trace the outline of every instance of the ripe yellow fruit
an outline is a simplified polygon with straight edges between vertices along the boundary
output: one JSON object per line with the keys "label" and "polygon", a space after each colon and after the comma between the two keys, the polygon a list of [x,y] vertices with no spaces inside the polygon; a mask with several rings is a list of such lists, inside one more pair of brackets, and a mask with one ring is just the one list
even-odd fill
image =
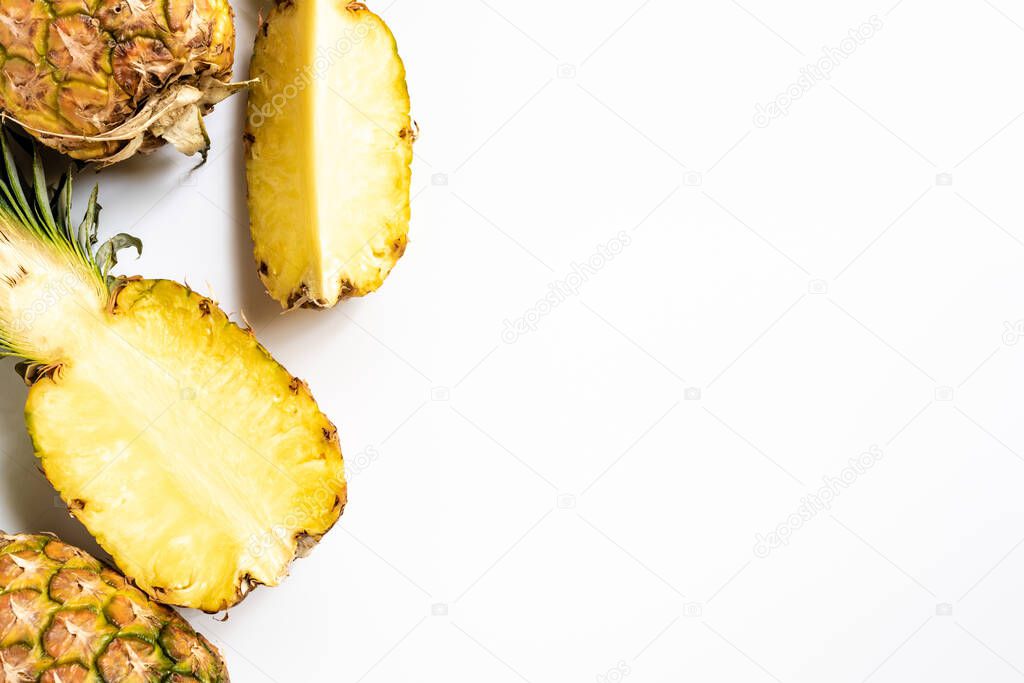
{"label": "ripe yellow fruit", "polygon": [[281,367],[249,332],[232,323],[213,301],[175,282],[109,277],[116,247],[135,244],[123,234],[95,250],[96,192],[79,227],[71,220],[70,173],[50,204],[36,157],[34,188],[24,188],[14,172],[9,146],[2,137],[5,161],[0,178],[0,353],[26,359],[20,367],[30,387],[25,413],[27,425],[43,470],[73,512],[135,585],[160,602],[214,612],[236,605],[254,586],[279,584],[295,556],[307,553],[338,519],[347,500],[344,468],[336,428],[317,406],[306,385]]}
{"label": "ripe yellow fruit", "polygon": [[250,76],[258,81],[251,89],[246,133],[248,186],[251,227],[259,273],[270,295],[285,307],[329,307],[346,298],[366,295],[380,287],[406,249],[409,221],[412,148],[415,137],[405,73],[393,35],[380,17],[369,11],[363,3],[334,0],[289,0],[277,3],[258,32]]}
{"label": "ripe yellow fruit", "polygon": [[66,544],[49,534],[0,535],[0,674],[6,683],[37,681],[41,683],[81,683],[145,681],[228,683],[228,671],[217,649],[174,611],[150,600],[121,575],[78,548]]}
{"label": "ripe yellow fruit", "polygon": [[138,586],[161,602],[215,612],[236,605],[253,586],[279,584],[293,558],[309,549],[339,518],[345,499],[344,476],[336,429],[317,407],[306,385],[278,365],[250,334],[231,323],[214,302],[174,282],[140,280],[121,283],[108,300],[104,295],[79,314],[69,307],[63,321],[75,329],[75,340],[60,336],[61,370],[35,380],[26,405],[26,421],[44,472],[78,518]]}
{"label": "ripe yellow fruit", "polygon": [[242,86],[229,83],[234,53],[233,14],[228,0],[64,0],[0,0],[0,105],[6,118],[15,120],[40,141],[75,158],[110,164],[169,141],[187,155],[205,151],[210,146],[201,117],[216,103]]}

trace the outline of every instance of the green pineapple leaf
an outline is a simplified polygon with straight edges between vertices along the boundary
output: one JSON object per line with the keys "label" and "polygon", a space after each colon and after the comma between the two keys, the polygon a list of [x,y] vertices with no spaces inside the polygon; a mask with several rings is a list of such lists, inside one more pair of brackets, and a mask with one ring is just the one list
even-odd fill
{"label": "green pineapple leaf", "polygon": [[137,255],[141,258],[142,250],[142,241],[135,237],[124,233],[118,233],[99,246],[95,253],[96,261],[109,289],[117,279],[109,274],[111,269],[118,264],[118,252],[128,248],[133,248],[137,251]]}
{"label": "green pineapple leaf", "polygon": [[133,247],[141,257],[142,243],[138,238],[121,232],[98,246],[98,215],[101,208],[97,201],[99,187],[94,187],[81,222],[75,227],[71,220],[74,165],[70,166],[52,189],[47,186],[45,169],[36,145],[32,143],[31,184],[25,181],[19,171],[11,147],[11,141],[5,129],[0,134],[3,162],[0,172],[0,210],[40,239],[52,245],[69,256],[85,263],[111,289],[116,279],[109,274],[118,262],[118,251]]}

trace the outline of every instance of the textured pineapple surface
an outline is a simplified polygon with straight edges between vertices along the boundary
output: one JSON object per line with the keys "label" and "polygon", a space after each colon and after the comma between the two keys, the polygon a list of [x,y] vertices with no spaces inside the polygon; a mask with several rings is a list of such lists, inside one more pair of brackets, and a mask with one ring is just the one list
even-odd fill
{"label": "textured pineapple surface", "polygon": [[[199,91],[228,80],[233,62],[234,34],[231,6],[226,0],[0,0],[0,103],[7,114],[22,123],[42,141],[79,159],[107,158],[131,142],[127,139],[83,140],[73,136],[98,136],[128,122],[148,101],[157,102],[156,95],[174,84],[195,86]],[[200,117],[206,104],[193,102],[176,108],[156,126],[158,134],[174,128],[167,137],[173,141],[187,130],[202,134]],[[138,138],[137,144],[156,142],[152,134]],[[172,100],[165,98],[161,106],[171,106]]]}
{"label": "textured pineapple surface", "polygon": [[379,288],[405,250],[408,232],[412,150],[414,137],[405,72],[392,34],[384,22],[361,3],[338,0],[291,0],[277,3],[258,33],[250,76],[259,81],[250,92],[246,137],[251,228],[259,272],[270,294],[286,308],[297,306],[330,307],[342,299],[367,294]]}
{"label": "textured pineapple surface", "polygon": [[306,551],[339,519],[347,496],[337,430],[318,408],[305,385],[276,363],[248,332],[231,323],[214,302],[174,282],[138,280],[121,284],[106,309],[65,311],[67,331],[61,340],[59,369],[38,378],[30,389],[25,418],[44,472],[75,514],[139,587],[162,602],[214,612],[233,606],[256,584],[276,585],[283,577],[292,558]]}
{"label": "textured pineapple surface", "polygon": [[0,672],[5,683],[35,682],[52,683],[146,683],[156,681],[217,683],[229,681],[227,671],[218,651],[175,612],[156,603],[126,581],[123,576],[82,551],[48,535],[0,535]]}

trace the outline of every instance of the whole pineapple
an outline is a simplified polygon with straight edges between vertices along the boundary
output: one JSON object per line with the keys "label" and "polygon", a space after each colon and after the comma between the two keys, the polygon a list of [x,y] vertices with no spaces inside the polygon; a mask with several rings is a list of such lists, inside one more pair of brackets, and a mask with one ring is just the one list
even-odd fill
{"label": "whole pineapple", "polygon": [[6,114],[45,144],[76,158],[110,164],[169,141],[186,154],[205,152],[209,145],[201,115],[240,86],[229,84],[234,52],[233,12],[227,0],[0,0],[0,105]]}
{"label": "whole pineapple", "polygon": [[171,609],[155,603],[116,572],[88,554],[49,535],[0,535],[0,672],[5,683],[35,682],[46,683],[121,683],[153,681],[219,683],[229,681],[225,665],[216,648]]}
{"label": "whole pineapple", "polygon": [[216,612],[236,605],[254,586],[279,584],[295,556],[305,555],[339,518],[347,499],[344,469],[336,428],[319,409],[307,386],[280,366],[251,334],[230,321],[212,300],[172,281],[108,277],[117,247],[134,244],[123,234],[96,248],[96,191],[79,226],[71,224],[71,179],[68,175],[50,198],[36,154],[32,187],[25,187],[18,176],[7,136],[0,136],[4,155],[0,183],[0,354],[24,358],[19,368],[30,387],[25,418],[41,467],[71,510],[136,585],[159,602]]}

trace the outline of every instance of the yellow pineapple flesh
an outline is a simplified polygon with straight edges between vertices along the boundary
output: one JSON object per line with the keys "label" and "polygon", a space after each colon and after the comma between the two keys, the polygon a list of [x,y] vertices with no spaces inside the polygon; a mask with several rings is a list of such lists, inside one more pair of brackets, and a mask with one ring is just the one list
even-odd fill
{"label": "yellow pineapple flesh", "polygon": [[71,509],[135,585],[162,602],[214,612],[234,606],[254,586],[279,584],[293,558],[306,553],[337,521],[347,500],[344,470],[336,429],[317,406],[305,384],[283,369],[249,332],[232,323],[213,301],[175,282],[134,279],[104,280],[102,248],[93,256],[71,225],[55,217],[51,228],[28,225],[11,209],[0,210],[0,338],[10,354],[29,359],[23,372],[31,385],[25,417],[42,469]]}
{"label": "yellow pineapple flesh", "polygon": [[80,520],[140,587],[164,602],[216,611],[232,606],[254,584],[277,584],[284,569],[304,544],[323,535],[338,517],[344,500],[343,475],[335,428],[318,410],[306,386],[275,362],[251,335],[230,322],[212,301],[171,281],[128,281],[113,298],[109,309],[77,321],[84,344],[65,347],[68,359],[58,373],[40,379],[31,387],[25,417],[44,471]]}
{"label": "yellow pineapple flesh", "polygon": [[222,683],[229,681],[225,664],[216,648],[172,610],[154,602],[117,572],[83,551],[46,534],[0,535],[0,674],[6,683],[32,682],[47,683],[124,683],[152,681]]}
{"label": "yellow pineapple flesh", "polygon": [[392,34],[384,22],[361,3],[335,0],[291,0],[277,3],[258,32],[249,76],[257,80],[250,93],[246,138],[251,229],[259,273],[271,296],[285,306],[329,307],[346,298],[363,296],[379,288],[406,249],[409,224],[412,148],[415,136],[404,69]]}

